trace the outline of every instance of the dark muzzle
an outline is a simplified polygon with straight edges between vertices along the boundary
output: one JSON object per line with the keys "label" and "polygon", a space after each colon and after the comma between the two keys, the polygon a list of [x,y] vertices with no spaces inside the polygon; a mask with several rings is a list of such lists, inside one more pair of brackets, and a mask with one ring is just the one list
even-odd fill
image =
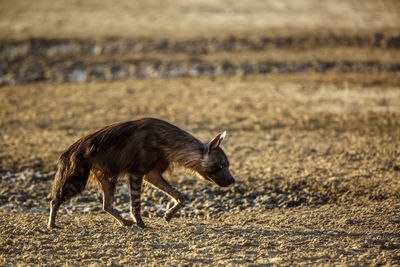
{"label": "dark muzzle", "polygon": [[227,168],[223,169],[222,169],[209,175],[209,178],[218,185],[222,187],[226,187],[234,183],[235,181],[235,180],[232,176]]}

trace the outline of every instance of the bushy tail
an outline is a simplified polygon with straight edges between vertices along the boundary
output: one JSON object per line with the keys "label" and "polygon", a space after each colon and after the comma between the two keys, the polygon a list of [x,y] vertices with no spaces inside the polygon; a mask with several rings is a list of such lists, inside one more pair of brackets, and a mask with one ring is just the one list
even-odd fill
{"label": "bushy tail", "polygon": [[50,215],[48,223],[48,227],[55,227],[55,220],[58,208],[61,204],[82,191],[86,186],[90,170],[90,166],[87,159],[84,155],[78,141],[65,151],[60,157],[58,164],[58,168],[52,187],[52,198],[50,204]]}
{"label": "bushy tail", "polygon": [[58,169],[52,187],[52,200],[56,201],[61,203],[67,200],[74,195],[82,191],[85,187],[87,183],[88,177],[90,171],[90,167],[87,160],[79,150],[79,146],[74,144],[61,155],[59,159],[58,165]]}

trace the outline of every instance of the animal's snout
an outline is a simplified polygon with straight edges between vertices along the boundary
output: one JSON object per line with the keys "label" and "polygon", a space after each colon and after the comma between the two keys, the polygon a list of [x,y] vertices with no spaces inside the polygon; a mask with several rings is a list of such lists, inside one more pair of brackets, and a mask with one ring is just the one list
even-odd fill
{"label": "animal's snout", "polygon": [[229,186],[235,182],[235,180],[229,173],[229,176],[227,177],[225,177],[224,181],[221,185],[222,187],[226,187]]}
{"label": "animal's snout", "polygon": [[226,187],[234,183],[236,181],[230,173],[228,169],[224,169],[222,170],[215,174],[217,175],[211,175],[212,180],[218,185],[222,187]]}

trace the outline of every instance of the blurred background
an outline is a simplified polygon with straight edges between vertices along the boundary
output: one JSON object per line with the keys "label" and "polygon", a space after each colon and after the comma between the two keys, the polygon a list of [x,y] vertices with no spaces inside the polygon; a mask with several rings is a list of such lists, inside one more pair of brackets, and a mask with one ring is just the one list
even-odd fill
{"label": "blurred background", "polygon": [[[246,205],[268,207],[284,207],[342,201],[355,198],[385,199],[399,196],[398,171],[399,167],[400,57],[400,1],[296,1],[292,0],[276,1],[99,1],[1,0],[0,5],[0,63],[1,135],[0,170],[15,178],[27,171],[29,175],[44,174],[50,181],[55,171],[58,155],[81,135],[108,124],[150,116],[167,120],[192,133],[205,142],[218,132],[228,130],[228,137],[224,146],[231,160],[232,170],[239,180],[231,195],[244,195]],[[204,181],[186,180],[184,175],[179,182],[204,187]],[[37,186],[43,186],[42,195],[49,186],[50,182]],[[13,183],[11,191],[21,191]]]}
{"label": "blurred background", "polygon": [[[398,57],[392,50],[399,48],[399,3],[395,1],[324,1],[308,0],[299,2],[290,0],[280,1],[105,1],[12,1],[2,0],[0,14],[0,54],[2,61],[0,68],[0,85],[11,85],[38,82],[50,83],[102,81],[108,81],[138,78],[217,76],[297,72],[325,72],[330,70],[360,72],[376,70],[398,70]],[[386,64],[378,62],[384,60]]]}
{"label": "blurred background", "polygon": [[[400,82],[400,1],[296,1],[292,0],[276,1],[99,1],[1,0],[0,5],[0,57],[1,135],[0,170],[4,173],[43,173],[51,180],[59,154],[82,135],[107,124],[150,116],[167,120],[192,133],[205,142],[220,131],[228,130],[228,137],[224,146],[230,158],[233,172],[239,179],[232,193],[251,194],[246,205],[254,206],[254,198],[260,206],[290,206],[341,201],[361,197],[377,199],[398,196],[399,143]],[[179,182],[204,186],[204,182],[193,179],[189,182],[183,176]],[[276,193],[271,199],[270,191]],[[50,182],[40,186],[48,187]]]}

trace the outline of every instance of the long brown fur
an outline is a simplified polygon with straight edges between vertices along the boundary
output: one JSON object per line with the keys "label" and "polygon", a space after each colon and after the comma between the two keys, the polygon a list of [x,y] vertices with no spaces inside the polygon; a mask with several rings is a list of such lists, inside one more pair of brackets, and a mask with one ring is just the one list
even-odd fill
{"label": "long brown fur", "polygon": [[70,146],[60,157],[57,171],[53,185],[50,216],[48,226],[54,227],[57,210],[61,204],[82,191],[87,184],[89,175],[99,184],[103,194],[103,209],[112,215],[121,225],[130,225],[134,222],[122,218],[112,205],[116,183],[121,176],[128,176],[131,190],[131,211],[133,220],[141,227],[145,226],[140,216],[140,190],[143,179],[172,197],[176,203],[164,216],[168,222],[184,203],[183,195],[171,186],[162,176],[165,171],[177,165],[198,173],[207,179],[213,181],[221,186],[227,186],[234,181],[228,170],[228,161],[223,151],[218,147],[223,138],[219,135],[208,143],[204,144],[188,133],[171,124],[161,120],[150,118],[140,120],[114,124],[95,131],[83,137]]}

